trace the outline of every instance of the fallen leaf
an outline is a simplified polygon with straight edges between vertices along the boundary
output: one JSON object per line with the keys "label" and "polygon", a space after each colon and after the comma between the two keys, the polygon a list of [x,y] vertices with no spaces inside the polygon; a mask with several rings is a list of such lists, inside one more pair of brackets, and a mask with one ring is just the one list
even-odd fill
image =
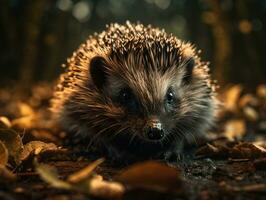
{"label": "fallen leaf", "polygon": [[0,166],[6,166],[6,165],[8,161],[8,151],[5,145],[1,140],[0,142]]}
{"label": "fallen leaf", "polygon": [[266,157],[266,149],[257,145],[252,144],[252,143],[245,142],[235,145],[230,151],[230,157],[235,158],[248,158],[253,159]]}
{"label": "fallen leaf", "polygon": [[123,185],[117,182],[104,181],[101,176],[96,176],[89,181],[88,189],[89,187],[88,193],[94,196],[95,197],[103,199],[122,199],[123,194],[125,193],[125,189]]}
{"label": "fallen leaf", "polygon": [[247,119],[251,121],[257,121],[259,117],[259,116],[256,110],[253,108],[249,106],[243,108],[243,112]]}
{"label": "fallen leaf", "polygon": [[31,155],[37,155],[43,152],[50,150],[55,150],[59,148],[53,143],[47,143],[40,141],[32,141],[28,143],[24,146],[24,148],[19,157],[20,160],[23,161],[27,159]]}
{"label": "fallen leaf", "polygon": [[240,98],[239,103],[238,102],[240,108],[243,108],[247,106],[257,106],[259,103],[258,99],[254,96],[251,94],[246,94],[244,95]]}
{"label": "fallen leaf", "polygon": [[2,181],[6,182],[7,181],[14,181],[16,179],[16,175],[11,172],[10,170],[5,167],[0,165],[0,182]]}
{"label": "fallen leaf", "polygon": [[104,162],[104,159],[102,158],[99,159],[91,163],[86,167],[79,171],[69,176],[67,180],[69,181],[67,182],[74,183],[78,183],[83,181],[87,179],[88,179],[89,175],[90,177],[92,173],[95,168],[99,165]]}
{"label": "fallen leaf", "polygon": [[12,122],[12,126],[13,128],[22,129],[29,129],[33,128],[33,126],[36,121],[36,116],[32,115],[28,115],[30,116],[24,116],[13,120]]}
{"label": "fallen leaf", "polygon": [[198,149],[197,150],[195,154],[197,158],[209,157],[216,158],[220,158],[227,157],[229,149],[229,148],[223,145],[215,145],[217,146],[207,143],[206,145],[201,147]]}
{"label": "fallen leaf", "polygon": [[256,92],[258,97],[265,98],[266,98],[266,85],[262,84],[257,87],[257,91]]}
{"label": "fallen leaf", "polygon": [[253,145],[263,153],[266,153],[266,149],[258,144],[254,144],[253,142]]}
{"label": "fallen leaf", "polygon": [[11,123],[9,119],[7,117],[3,116],[1,116],[0,119],[0,128],[10,128],[11,127]]}
{"label": "fallen leaf", "polygon": [[152,161],[148,161],[146,162],[145,162],[133,165],[122,171],[119,175],[113,179],[117,181],[128,185],[134,187],[150,189],[159,191],[163,191],[179,189],[182,183],[181,178],[180,179],[181,174],[180,170],[177,169],[158,162]]}
{"label": "fallen leaf", "polygon": [[18,105],[18,112],[20,115],[21,116],[25,116],[34,115],[34,110],[27,104],[22,102],[18,102],[17,107]]}
{"label": "fallen leaf", "polygon": [[201,146],[198,150],[197,148],[196,155],[199,156],[205,156],[211,154],[217,154],[219,151],[220,150],[216,147],[208,143],[207,144],[202,147]]}
{"label": "fallen leaf", "polygon": [[225,96],[223,103],[224,103],[224,107],[228,110],[233,112],[236,111],[237,107],[237,103],[240,97],[241,91],[242,93],[243,87],[240,85],[235,85],[233,86],[227,90],[224,96]]}
{"label": "fallen leaf", "polygon": [[228,139],[232,140],[236,138],[238,138],[238,139],[243,137],[243,136],[246,132],[246,126],[244,120],[240,119],[234,119],[236,120],[231,120],[226,123],[225,126],[225,130],[224,134]]}
{"label": "fallen leaf", "polygon": [[199,158],[205,157],[220,158],[227,158],[231,161],[235,161],[240,160],[238,161],[243,161],[247,159],[253,159],[262,158],[266,157],[266,149],[263,147],[256,144],[245,142],[239,142],[237,143],[226,143],[222,145],[220,144],[208,144],[200,148],[196,151],[196,156]]}
{"label": "fallen leaf", "polygon": [[0,139],[5,145],[8,150],[9,154],[9,155],[13,157],[16,164],[19,164],[20,160],[19,161],[19,156],[23,149],[23,145],[22,140],[18,133],[11,129],[0,129]]}
{"label": "fallen leaf", "polygon": [[260,183],[262,184],[255,184],[242,186],[238,186],[232,187],[233,190],[239,192],[249,192],[264,193],[266,194],[266,184]]}
{"label": "fallen leaf", "polygon": [[58,176],[59,176],[57,172],[56,168],[53,167],[45,164],[40,164],[36,163],[36,172],[39,174],[43,181],[44,181],[49,184],[53,187],[61,189],[70,189],[72,188],[71,184],[70,184],[65,181],[59,179]]}
{"label": "fallen leaf", "polygon": [[54,167],[44,164],[40,164],[36,163],[36,170],[42,179],[44,181],[53,187],[61,189],[73,190],[92,195],[99,198],[104,199],[120,199],[124,193],[125,189],[123,185],[117,182],[104,181],[101,176],[88,177],[88,173],[101,163],[103,162],[103,159],[99,159],[91,164],[89,168],[87,167],[77,173],[72,174],[68,179],[72,181],[72,182],[60,180],[58,177],[59,176],[57,171]]}

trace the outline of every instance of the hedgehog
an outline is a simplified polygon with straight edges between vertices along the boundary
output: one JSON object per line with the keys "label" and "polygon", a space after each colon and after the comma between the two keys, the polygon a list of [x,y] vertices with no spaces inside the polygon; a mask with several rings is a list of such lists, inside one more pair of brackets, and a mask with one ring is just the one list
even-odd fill
{"label": "hedgehog", "polygon": [[150,25],[146,26],[140,23],[132,23],[128,21],[124,24],[111,24],[106,26],[106,30],[98,34],[89,37],[87,41],[79,47],[67,61],[64,72],[60,77],[51,102],[51,109],[56,122],[70,135],[79,139],[87,145],[88,149],[97,149],[106,157],[117,160],[167,159],[171,155],[181,155],[184,144],[196,143],[198,137],[205,134],[214,123],[217,105],[216,92],[216,85],[210,76],[208,62],[202,62],[199,56],[200,52],[192,44],[181,40],[171,34],[167,34],[163,29],[156,28]]}

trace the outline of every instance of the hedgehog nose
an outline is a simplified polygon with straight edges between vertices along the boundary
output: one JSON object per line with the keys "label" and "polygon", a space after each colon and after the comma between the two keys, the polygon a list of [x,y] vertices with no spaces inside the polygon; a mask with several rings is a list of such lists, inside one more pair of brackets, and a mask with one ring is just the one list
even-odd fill
{"label": "hedgehog nose", "polygon": [[163,130],[162,129],[154,128],[150,127],[148,131],[147,135],[150,140],[159,140],[163,138],[164,134]]}
{"label": "hedgehog nose", "polygon": [[151,122],[147,130],[147,135],[148,139],[153,140],[159,140],[163,138],[164,136],[164,132],[162,128],[162,124],[161,123],[157,121],[152,121],[154,122]]}

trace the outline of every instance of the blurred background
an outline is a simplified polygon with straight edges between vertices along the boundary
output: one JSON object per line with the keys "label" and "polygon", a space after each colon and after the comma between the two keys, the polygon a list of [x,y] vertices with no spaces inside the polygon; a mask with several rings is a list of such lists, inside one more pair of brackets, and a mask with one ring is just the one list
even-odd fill
{"label": "blurred background", "polygon": [[127,20],[134,22],[138,21],[160,27],[182,39],[193,42],[202,52],[203,59],[211,62],[211,69],[214,76],[219,82],[223,86],[229,83],[240,83],[250,88],[254,88],[257,84],[266,82],[266,56],[265,52],[266,46],[266,0],[0,0],[0,84],[6,84],[18,80],[20,86],[26,86],[41,81],[51,81],[56,79],[62,70],[60,66],[89,35],[103,30],[106,24],[113,22],[123,23]]}

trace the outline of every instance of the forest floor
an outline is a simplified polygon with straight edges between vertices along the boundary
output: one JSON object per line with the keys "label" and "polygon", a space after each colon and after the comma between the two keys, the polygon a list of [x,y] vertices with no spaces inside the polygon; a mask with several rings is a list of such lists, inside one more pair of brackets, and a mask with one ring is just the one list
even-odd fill
{"label": "forest floor", "polygon": [[200,142],[198,146],[192,149],[187,157],[181,162],[168,164],[158,161],[148,161],[126,166],[115,167],[109,164],[107,160],[88,154],[82,154],[82,147],[66,147],[61,143],[66,138],[66,133],[53,126],[49,118],[49,113],[47,109],[52,93],[51,85],[45,83],[41,83],[32,87],[30,92],[22,92],[12,87],[0,89],[0,199],[9,200],[17,199],[21,200],[38,199],[155,199],[265,199],[266,193],[266,85],[259,85],[255,90],[248,90],[240,85],[232,85],[225,88],[219,93],[219,97],[223,103],[223,107],[219,114],[217,127],[206,135],[206,139]]}

